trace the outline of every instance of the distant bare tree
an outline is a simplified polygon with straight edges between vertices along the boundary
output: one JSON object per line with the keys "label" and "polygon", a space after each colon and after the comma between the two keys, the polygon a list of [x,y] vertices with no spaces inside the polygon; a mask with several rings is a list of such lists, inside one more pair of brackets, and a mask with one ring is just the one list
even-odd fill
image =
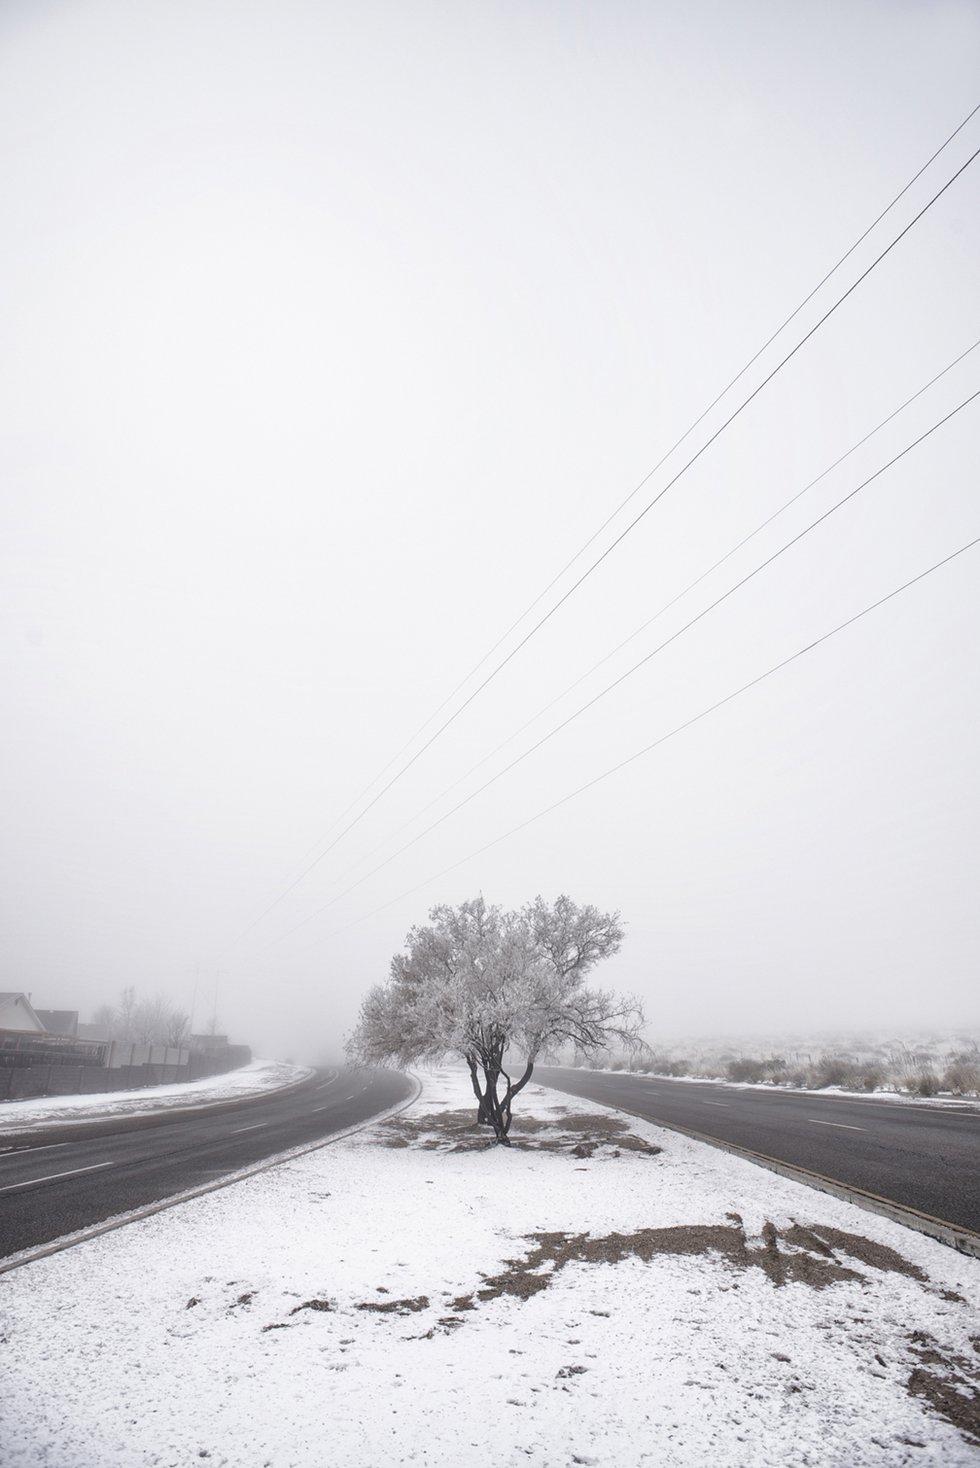
{"label": "distant bare tree", "polygon": [[93,1023],[101,1027],[107,1031],[109,1038],[114,1038],[118,1022],[118,1016],[113,1006],[109,1004],[103,1004],[93,1013]]}
{"label": "distant bare tree", "polygon": [[154,999],[138,999],[135,987],[129,986],[122,991],[118,1008],[104,1003],[94,1013],[93,1022],[106,1028],[111,1039],[143,1045],[165,1045],[169,1048],[178,1048],[185,1044],[190,1028],[189,1016],[159,996]]}
{"label": "distant bare tree", "polygon": [[[387,985],[373,987],[362,1005],[359,1022],[347,1045],[349,1058],[368,1064],[407,1064],[459,1054],[467,1063],[478,1104],[478,1121],[493,1128],[495,1142],[508,1146],[512,1100],[530,1080],[537,1055],[570,1041],[578,1053],[591,1054],[616,1039],[628,1048],[638,1043],[643,1017],[638,1003],[585,987],[584,976],[595,964],[619,950],[623,934],[618,913],[605,914],[561,896],[552,906],[539,897],[519,912],[504,912],[478,898],[455,907],[439,906],[430,911],[431,927],[414,928],[407,937],[407,953],[394,956]],[[504,1067],[508,1049],[522,1056],[523,1070],[516,1082]]]}
{"label": "distant bare tree", "polygon": [[163,1042],[170,1048],[179,1049],[185,1042],[188,1036],[190,1023],[190,1018],[188,1014],[176,1009],[170,1009],[167,1014],[164,1030]]}
{"label": "distant bare tree", "polygon": [[133,1039],[134,1013],[136,1006],[136,992],[134,986],[130,986],[124,988],[121,993],[116,1018],[119,1034],[113,1037],[126,1041]]}
{"label": "distant bare tree", "polygon": [[134,1007],[132,1021],[133,1037],[138,1045],[163,1044],[169,1016],[169,1007],[162,998],[158,997],[152,1000],[141,1000]]}

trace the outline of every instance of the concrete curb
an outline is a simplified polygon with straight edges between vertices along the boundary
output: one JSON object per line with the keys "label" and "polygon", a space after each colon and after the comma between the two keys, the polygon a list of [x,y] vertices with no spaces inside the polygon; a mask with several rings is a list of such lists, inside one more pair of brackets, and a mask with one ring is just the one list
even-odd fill
{"label": "concrete curb", "polygon": [[142,1220],[191,1200],[222,1189],[333,1144],[400,1113],[417,1101],[422,1089],[421,1081],[413,1073],[408,1073],[415,1089],[407,1099],[361,1122],[329,1136],[318,1142],[287,1150],[250,1167],[236,1171],[210,1183],[143,1206],[34,1248],[20,1252],[0,1261],[0,1275]]}

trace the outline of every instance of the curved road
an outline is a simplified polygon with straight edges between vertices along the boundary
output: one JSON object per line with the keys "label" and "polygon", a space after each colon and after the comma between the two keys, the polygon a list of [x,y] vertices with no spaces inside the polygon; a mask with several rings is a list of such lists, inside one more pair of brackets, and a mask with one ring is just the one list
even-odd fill
{"label": "curved road", "polygon": [[142,1206],[209,1183],[295,1147],[314,1144],[374,1116],[412,1095],[413,1083],[402,1073],[386,1071],[320,1071],[298,1088],[184,1112],[178,1118],[171,1112],[88,1121],[26,1135],[3,1135],[0,1112],[0,1258],[44,1244]]}
{"label": "curved road", "polygon": [[952,1225],[980,1233],[980,1109],[962,1105],[931,1105],[737,1086],[576,1069],[536,1067],[534,1075],[541,1084],[630,1112],[650,1122],[672,1124],[743,1147],[928,1214]]}

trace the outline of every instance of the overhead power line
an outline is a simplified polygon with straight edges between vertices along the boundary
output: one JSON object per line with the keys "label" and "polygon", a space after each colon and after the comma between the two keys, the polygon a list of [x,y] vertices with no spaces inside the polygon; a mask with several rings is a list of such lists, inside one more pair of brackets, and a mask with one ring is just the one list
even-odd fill
{"label": "overhead power line", "polygon": [[[368,813],[460,716],[484,690],[598,568],[640,523],[654,507],[678,482],[727,428],[733,423],[750,404],[857,289],[898,244],[980,155],[980,149],[976,149],[968,158],[878,255],[792,348],[745,398],[662,488],[587,568],[511,650],[491,671],[456,709],[382,787],[361,811],[339,831],[333,839],[276,897],[248,926],[244,931],[250,931],[294,890]],[[642,487],[656,471],[652,469],[636,488]],[[937,156],[954,136],[955,131],[933,157]],[[959,132],[969,119],[968,117],[955,132]],[[919,170],[919,174],[930,165],[926,164]],[[980,103],[970,116],[980,109]],[[873,229],[873,224],[862,238]],[[914,180],[901,193],[906,192]],[[628,498],[632,498],[635,489]],[[852,249],[857,248],[857,241]]]}
{"label": "overhead power line", "polygon": [[286,936],[306,925],[359,887],[439,827],[527,759],[617,688],[792,548],[948,422],[980,396],[978,389],[839,500],[648,653],[454,806],[373,868],[287,931]]}
{"label": "overhead power line", "polygon": [[820,280],[656,463],[637,483],[620,503],[586,540],[486,653],[405,745],[400,753],[409,748],[414,740],[456,695],[576,562],[713,410],[855,252],[963,129],[980,110],[978,103]]}
{"label": "overhead power line", "polygon": [[622,771],[807,655],[865,617],[887,604],[962,555],[980,545],[979,535],[894,589],[739,687],[619,762],[470,853],[326,936],[334,937],[370,919],[501,844]]}
{"label": "overhead power line", "polygon": [[408,828],[462,784],[608,662],[651,626],[814,488],[980,346],[978,339],[822,471],[711,565],[666,602],[625,638],[541,707],[527,720],[395,830],[368,855],[373,855]]}
{"label": "overhead power line", "polygon": [[453,700],[471,679],[572,567],[649,481],[814,298],[895,207],[980,110],[977,104],[808,293],[654,465],[634,486],[621,502],[591,534],[502,634],[361,792],[345,809],[334,824],[338,824],[358,804],[377,782],[408,750],[419,736]]}

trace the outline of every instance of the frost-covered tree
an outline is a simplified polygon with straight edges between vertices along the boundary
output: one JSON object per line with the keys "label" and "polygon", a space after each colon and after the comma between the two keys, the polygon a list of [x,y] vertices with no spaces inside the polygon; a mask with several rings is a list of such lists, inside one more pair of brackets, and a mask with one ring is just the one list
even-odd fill
{"label": "frost-covered tree", "polygon": [[[538,1055],[569,1041],[579,1054],[592,1054],[614,1038],[629,1046],[638,1044],[642,1015],[638,1002],[585,986],[585,976],[599,961],[617,952],[624,936],[618,913],[605,914],[561,896],[551,906],[540,897],[518,912],[506,912],[479,897],[455,907],[437,906],[430,911],[430,926],[413,928],[406,939],[406,951],[393,957],[389,980],[368,992],[347,1048],[351,1060],[368,1064],[410,1064],[460,1055],[468,1066],[478,1104],[478,1121],[493,1128],[496,1143],[508,1144],[512,1100],[530,1080]],[[518,1055],[523,1067],[516,1082],[504,1066],[509,1053]]]}

